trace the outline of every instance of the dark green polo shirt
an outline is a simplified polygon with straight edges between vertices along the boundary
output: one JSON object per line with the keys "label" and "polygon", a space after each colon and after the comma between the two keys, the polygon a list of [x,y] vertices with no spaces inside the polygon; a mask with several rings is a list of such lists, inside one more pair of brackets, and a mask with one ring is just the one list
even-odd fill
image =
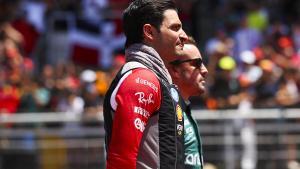
{"label": "dark green polo shirt", "polygon": [[190,109],[189,106],[187,106],[186,111],[183,112],[184,118],[184,136],[185,156],[185,168],[188,169],[201,169],[203,168],[203,164],[202,149],[200,135],[199,136],[198,128],[197,124],[191,115]]}

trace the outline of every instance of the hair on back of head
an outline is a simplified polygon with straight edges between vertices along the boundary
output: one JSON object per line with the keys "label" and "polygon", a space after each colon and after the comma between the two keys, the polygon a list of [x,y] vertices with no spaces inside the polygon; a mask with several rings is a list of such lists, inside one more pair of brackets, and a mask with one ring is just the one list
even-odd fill
{"label": "hair on back of head", "polygon": [[192,36],[188,36],[188,38],[185,42],[185,44],[191,44],[197,46],[197,44],[195,40]]}
{"label": "hair on back of head", "polygon": [[159,31],[159,29],[164,18],[164,12],[169,9],[176,10],[177,12],[177,9],[175,3],[171,0],[135,0],[124,10],[123,17],[123,29],[126,37],[126,41],[125,46],[126,48],[135,43],[139,43],[143,42],[144,37],[143,34],[143,27],[145,24],[149,24],[153,26]]}

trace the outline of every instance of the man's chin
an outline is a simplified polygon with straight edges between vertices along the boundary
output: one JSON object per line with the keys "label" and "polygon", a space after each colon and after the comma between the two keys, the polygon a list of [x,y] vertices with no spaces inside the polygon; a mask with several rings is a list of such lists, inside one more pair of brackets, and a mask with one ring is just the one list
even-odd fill
{"label": "man's chin", "polygon": [[184,55],[183,51],[184,53],[183,49],[182,49],[178,47],[176,47],[175,50],[175,55],[178,57],[182,57],[180,56]]}
{"label": "man's chin", "polygon": [[199,95],[201,95],[205,93],[205,89],[206,88],[202,87],[198,90]]}
{"label": "man's chin", "polygon": [[176,49],[179,50],[183,50],[184,45],[176,45]]}

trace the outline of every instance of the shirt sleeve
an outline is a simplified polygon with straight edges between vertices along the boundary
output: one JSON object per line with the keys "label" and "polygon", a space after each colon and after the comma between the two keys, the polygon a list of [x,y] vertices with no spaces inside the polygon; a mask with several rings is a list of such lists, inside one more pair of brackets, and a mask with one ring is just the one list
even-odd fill
{"label": "shirt sleeve", "polygon": [[147,69],[139,68],[131,71],[124,75],[112,95],[111,104],[113,103],[112,107],[115,108],[111,139],[108,148],[107,169],[114,169],[121,168],[132,169],[136,168],[136,163],[140,142],[146,125],[151,115],[160,108],[161,100],[161,96],[159,80],[157,78],[154,73]]}

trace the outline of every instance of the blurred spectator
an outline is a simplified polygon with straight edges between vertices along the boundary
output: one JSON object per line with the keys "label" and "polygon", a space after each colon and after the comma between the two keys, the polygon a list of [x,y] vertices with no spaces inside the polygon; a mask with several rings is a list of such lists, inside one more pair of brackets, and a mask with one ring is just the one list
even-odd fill
{"label": "blurred spectator", "polygon": [[[208,86],[209,86],[213,85],[214,81],[213,80],[216,75],[217,66],[220,59],[224,56],[229,55],[229,50],[224,43],[220,42],[216,42],[214,45],[212,41],[211,46],[210,44],[207,45],[208,59],[208,63],[207,68],[210,73],[210,76],[207,77]],[[215,40],[211,40],[213,41]]]}
{"label": "blurred spectator", "polygon": [[20,86],[20,92],[21,96],[20,99],[20,103],[18,107],[18,112],[24,113],[25,112],[37,112],[37,105],[35,101],[34,94],[34,90],[32,87],[34,82],[33,81],[30,76],[25,76],[22,78],[22,82],[23,82]]}
{"label": "blurred spectator", "polygon": [[262,34],[257,30],[249,27],[249,26],[245,17],[243,16],[240,22],[239,28],[235,31],[234,36],[235,43],[234,50],[234,56],[238,63],[240,63],[240,59],[239,57],[242,52],[246,50],[252,50],[262,44]]}
{"label": "blurred spectator", "polygon": [[44,112],[46,111],[46,107],[49,103],[51,95],[50,91],[46,88],[44,87],[43,83],[38,80],[37,80],[32,84],[31,88],[32,87],[34,91],[33,95],[38,107],[37,111],[40,112]]}
{"label": "blurred spectator", "polygon": [[18,86],[21,82],[22,73],[24,69],[23,68],[23,56],[22,49],[23,39],[22,35],[11,26],[10,22],[13,17],[19,1],[12,1],[2,0],[0,3],[0,113],[15,113],[19,105],[20,97],[20,92]]}
{"label": "blurred spectator", "polygon": [[248,11],[246,15],[247,21],[247,25],[250,27],[248,28],[253,28],[261,32],[262,32],[267,28],[268,24],[268,14],[267,10],[263,8],[260,1],[250,1],[247,3],[249,3],[248,7],[249,7]]}
{"label": "blurred spectator", "polygon": [[95,83],[97,91],[99,94],[99,96],[104,97],[104,96],[108,89],[110,82],[110,78],[108,73],[101,71],[97,71],[96,74],[96,81]]}
{"label": "blurred spectator", "polygon": [[276,93],[276,100],[278,104],[282,107],[290,108],[293,107],[299,107],[300,105],[300,99],[299,90],[297,86],[297,78],[296,80],[297,73],[297,69],[293,68],[287,68],[289,69],[284,69],[284,71],[281,78],[279,82],[279,88],[277,92]]}
{"label": "blurred spectator", "polygon": [[233,74],[236,68],[236,63],[232,57],[230,56],[223,56],[218,62],[218,64],[216,68],[216,72],[213,80],[213,84],[209,89],[211,97],[215,99],[217,102],[217,107],[215,108],[221,109],[228,108],[232,108],[233,104],[232,106],[229,101],[229,97],[234,94],[236,94],[239,88],[238,83],[239,82],[234,79],[234,74]]}
{"label": "blurred spectator", "polygon": [[254,52],[247,50],[242,52],[240,58],[241,58],[240,71],[239,76],[243,76],[248,80],[250,84],[254,84],[261,76],[262,74],[262,70],[259,66],[255,65],[255,64],[257,60],[255,55]]}
{"label": "blurred spectator", "polygon": [[254,107],[257,108],[268,108],[275,107],[276,104],[275,99],[276,92],[278,88],[278,80],[279,78],[276,65],[271,61],[266,59],[259,61],[259,66],[260,66],[262,70],[262,74],[260,78],[258,80],[255,86],[255,94],[256,94],[254,102]]}
{"label": "blurred spectator", "polygon": [[205,50],[208,55],[213,55],[213,53],[218,52],[225,52],[225,54],[232,55],[233,53],[234,40],[230,37],[229,37],[225,31],[225,30],[220,28],[215,32],[215,36],[214,36],[207,41],[206,45]]}
{"label": "blurred spectator", "polygon": [[265,37],[265,41],[270,45],[276,50],[278,49],[278,43],[277,43],[279,38],[283,36],[287,36],[289,32],[289,28],[283,23],[279,20],[275,20],[275,22],[274,20],[268,28],[267,33],[267,35]]}
{"label": "blurred spectator", "polygon": [[89,122],[86,124],[91,124],[91,122],[95,121],[102,110],[102,102],[103,102],[98,92],[96,84],[97,76],[96,72],[92,70],[84,70],[81,74],[80,78],[83,85],[82,92],[82,98],[84,102],[83,109],[83,117],[86,122]]}
{"label": "blurred spectator", "polygon": [[295,49],[298,53],[299,55],[300,51],[300,23],[298,22],[296,22],[296,23],[292,25],[292,39],[294,42]]}
{"label": "blurred spectator", "polygon": [[78,115],[82,115],[84,108],[84,101],[82,97],[77,95],[76,93],[72,92],[70,92],[68,96],[68,105],[69,105],[66,111],[67,112],[71,115],[75,115],[74,116]]}
{"label": "blurred spectator", "polygon": [[2,85],[0,88],[0,113],[14,113],[16,112],[19,105],[19,92],[17,87],[9,85]]}
{"label": "blurred spectator", "polygon": [[44,84],[47,89],[52,90],[53,90],[53,89],[55,85],[55,71],[53,66],[48,64],[44,66],[42,71],[41,74],[41,80]]}

